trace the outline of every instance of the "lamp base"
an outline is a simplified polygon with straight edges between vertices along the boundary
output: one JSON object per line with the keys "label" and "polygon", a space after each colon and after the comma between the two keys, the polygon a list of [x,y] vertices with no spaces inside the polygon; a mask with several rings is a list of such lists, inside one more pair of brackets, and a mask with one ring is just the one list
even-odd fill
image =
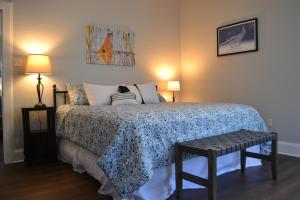
{"label": "lamp base", "polygon": [[39,107],[37,108],[46,107],[46,105],[41,102],[38,102],[38,103],[33,106],[35,107]]}
{"label": "lamp base", "polygon": [[175,99],[176,95],[175,97],[175,91],[173,91],[173,103],[175,103]]}

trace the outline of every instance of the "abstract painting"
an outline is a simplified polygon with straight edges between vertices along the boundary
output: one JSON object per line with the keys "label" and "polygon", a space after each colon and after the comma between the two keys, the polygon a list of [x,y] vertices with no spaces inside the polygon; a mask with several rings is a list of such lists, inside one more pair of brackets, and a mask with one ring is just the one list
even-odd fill
{"label": "abstract painting", "polygon": [[228,25],[217,28],[217,55],[220,56],[235,54],[247,52],[258,51],[257,24],[257,20],[256,18],[248,20]]}
{"label": "abstract painting", "polygon": [[127,32],[116,29],[104,28],[97,27],[89,25],[86,28],[86,48],[87,52],[86,55],[86,59],[88,64],[100,64],[107,65],[128,66],[135,66],[135,34],[132,32]]}

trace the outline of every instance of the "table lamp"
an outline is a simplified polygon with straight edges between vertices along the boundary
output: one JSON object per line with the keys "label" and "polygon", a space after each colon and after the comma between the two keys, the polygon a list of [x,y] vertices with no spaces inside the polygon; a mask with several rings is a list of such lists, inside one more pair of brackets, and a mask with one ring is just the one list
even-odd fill
{"label": "table lamp", "polygon": [[173,102],[175,102],[175,96],[176,98],[175,94],[175,91],[180,91],[180,82],[178,81],[168,81],[167,90],[168,88],[168,90],[173,92]]}
{"label": "table lamp", "polygon": [[51,65],[50,60],[48,55],[40,54],[31,54],[27,56],[27,60],[25,70],[25,74],[38,74],[38,79],[37,77],[38,82],[37,86],[36,86],[38,98],[38,103],[33,106],[37,107],[46,107],[46,105],[42,102],[42,98],[44,89],[44,87],[41,81],[41,74],[51,74],[52,70],[51,69]]}

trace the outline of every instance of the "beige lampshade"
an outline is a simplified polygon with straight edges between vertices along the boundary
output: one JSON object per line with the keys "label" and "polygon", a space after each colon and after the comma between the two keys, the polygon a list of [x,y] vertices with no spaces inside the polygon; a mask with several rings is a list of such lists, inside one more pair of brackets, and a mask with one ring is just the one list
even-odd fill
{"label": "beige lampshade", "polygon": [[167,89],[171,91],[180,91],[180,82],[178,81],[168,81]]}
{"label": "beige lampshade", "polygon": [[48,55],[40,54],[30,54],[32,55],[28,55],[26,64],[25,73],[28,74],[36,73],[45,74],[49,74],[52,72],[50,59]]}

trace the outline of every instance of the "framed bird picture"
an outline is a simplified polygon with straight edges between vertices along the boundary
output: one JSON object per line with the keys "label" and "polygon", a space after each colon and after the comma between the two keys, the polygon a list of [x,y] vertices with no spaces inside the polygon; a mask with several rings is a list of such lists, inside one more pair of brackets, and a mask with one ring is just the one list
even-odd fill
{"label": "framed bird picture", "polygon": [[132,32],[115,29],[96,27],[89,24],[86,28],[86,59],[88,64],[100,64],[105,65],[126,66],[135,66],[135,34]]}
{"label": "framed bird picture", "polygon": [[217,56],[222,56],[242,53],[249,52],[258,51],[258,22],[257,18],[252,18],[254,19],[251,19],[228,25],[217,28]]}

